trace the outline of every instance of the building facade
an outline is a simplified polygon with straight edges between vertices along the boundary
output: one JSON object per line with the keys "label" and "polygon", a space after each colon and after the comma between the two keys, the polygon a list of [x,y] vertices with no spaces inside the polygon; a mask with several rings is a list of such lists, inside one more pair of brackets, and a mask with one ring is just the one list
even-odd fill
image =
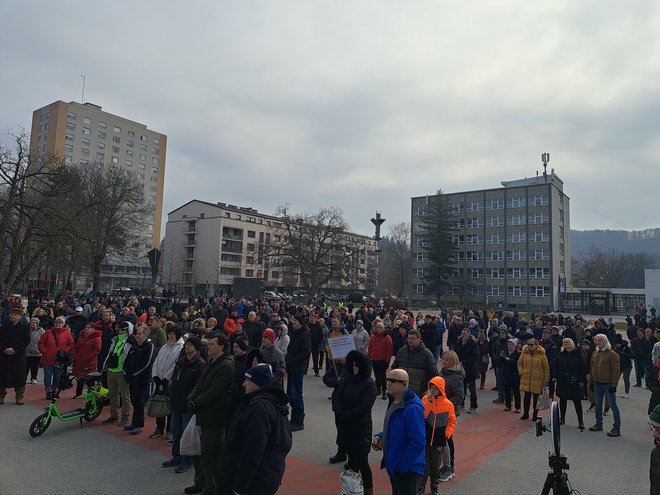
{"label": "building facade", "polygon": [[56,101],[33,112],[30,146],[31,153],[38,157],[55,154],[63,157],[65,164],[74,164],[82,166],[113,165],[123,169],[124,173],[133,177],[143,186],[145,199],[152,210],[145,219],[144,227],[124,253],[112,253],[102,268],[101,289],[113,289],[121,281],[122,286],[135,287],[145,285],[144,269],[149,267],[145,252],[159,246],[160,240],[166,158],[167,136],[149,129],[143,124],[103,111],[100,106],[90,103]]}
{"label": "building facade", "polygon": [[563,183],[553,170],[550,174],[517,180],[502,182],[502,188],[449,193],[444,193],[453,214],[452,240],[457,249],[452,277],[442,300],[437,301],[435,295],[425,294],[424,271],[428,263],[420,224],[426,211],[430,196],[415,197],[411,199],[411,233],[412,247],[411,300],[414,306],[461,306],[497,308],[505,310],[540,311],[555,311],[559,309],[559,294],[566,291],[566,285],[571,276],[570,221],[569,199],[563,192]]}
{"label": "building facade", "polygon": [[[271,263],[271,257],[266,256],[268,247],[274,239],[282,220],[277,217],[261,213],[252,208],[193,200],[167,214],[160,285],[167,290],[174,290],[181,295],[213,295],[230,293],[234,278],[251,278],[262,279],[264,288],[291,289],[301,287],[298,274],[282,270]],[[365,280],[375,267],[375,241],[368,237],[350,233],[344,235],[365,245],[365,256],[355,260],[357,271],[362,270]],[[327,288],[348,290],[348,286],[338,281],[332,281]],[[356,289],[365,290],[366,286],[362,284]]]}

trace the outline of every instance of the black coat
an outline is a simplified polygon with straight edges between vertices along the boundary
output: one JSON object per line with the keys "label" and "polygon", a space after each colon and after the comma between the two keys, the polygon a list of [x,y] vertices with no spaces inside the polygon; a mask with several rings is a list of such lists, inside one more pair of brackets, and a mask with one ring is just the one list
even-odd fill
{"label": "black coat", "polygon": [[249,322],[249,321],[244,324],[244,329],[246,334],[248,338],[249,345],[253,348],[259,348],[261,345],[262,336],[265,329],[264,323],[258,320],[253,321],[255,322]]}
{"label": "black coat", "polygon": [[471,337],[466,341],[464,342],[460,337],[456,343],[455,350],[464,369],[466,374],[465,379],[470,380],[476,379],[479,375],[478,371],[480,356],[476,340]]}
{"label": "black coat", "polygon": [[134,336],[129,336],[132,345],[127,355],[123,365],[123,372],[127,382],[140,383],[148,383],[151,379],[151,373],[154,356],[154,346],[150,339],[146,341],[141,345],[138,345]]}
{"label": "black coat", "polygon": [[198,382],[187,400],[194,402],[194,411],[196,415],[196,425],[204,427],[220,428],[228,425],[231,418],[231,393],[234,371],[234,357],[226,354],[208,363],[204,369]]}
{"label": "black coat", "polygon": [[554,373],[557,381],[556,392],[561,398],[568,400],[580,400],[583,395],[583,390],[580,384],[586,383],[586,366],[579,350],[563,351],[558,353],[555,363],[555,368]]}
{"label": "black coat", "polygon": [[[20,322],[16,325],[12,325],[10,321],[6,321],[8,322],[0,327],[0,388],[20,388],[25,386],[26,380],[26,348],[30,344],[31,336],[30,328],[27,324]],[[12,348],[16,353],[10,356],[4,353],[4,349]]]}
{"label": "black coat", "polygon": [[[342,377],[337,387],[332,392],[332,408],[335,416],[338,432],[337,441],[341,449],[366,453],[370,452],[373,426],[371,412],[377,393],[375,383],[370,376],[370,368],[368,362],[368,358],[358,357],[360,361],[359,367],[360,371],[357,375],[351,374]],[[347,369],[352,369],[352,366],[347,366]]]}
{"label": "black coat", "polygon": [[632,360],[634,359],[634,355],[631,349],[628,345],[628,343],[624,341],[624,343],[613,346],[613,349],[619,354],[620,362],[620,369],[623,370],[632,369],[633,365]]}
{"label": "black coat", "polygon": [[[509,386],[515,388],[513,389],[519,388],[520,382],[520,377],[517,365],[518,359],[520,358],[521,352],[517,349],[510,355],[507,350],[504,351],[505,357],[499,356],[499,366],[501,366],[503,370],[502,374],[504,386]],[[506,357],[510,359],[507,360]]]}
{"label": "black coat", "polygon": [[292,446],[292,437],[287,419],[288,409],[288,400],[280,385],[272,383],[267,386],[242,397],[239,408],[232,421],[226,437],[220,461],[220,472],[223,473],[216,492],[220,495],[232,495],[236,493],[248,495],[272,495],[279,489],[285,469],[285,459]]}
{"label": "black coat", "polygon": [[309,329],[305,326],[296,330],[291,327],[290,332],[290,341],[285,358],[286,371],[289,373],[299,372],[304,374],[308,370],[311,351],[311,338]]}
{"label": "black coat", "polygon": [[172,407],[172,411],[176,413],[187,413],[187,404],[188,398],[201,376],[206,364],[198,352],[196,356],[192,361],[188,360],[184,354],[178,359],[174,369],[170,383],[169,391]]}

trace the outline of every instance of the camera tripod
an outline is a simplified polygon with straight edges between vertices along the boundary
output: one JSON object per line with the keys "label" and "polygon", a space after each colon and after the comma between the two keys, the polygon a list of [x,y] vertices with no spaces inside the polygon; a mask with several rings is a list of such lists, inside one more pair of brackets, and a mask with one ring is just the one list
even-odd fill
{"label": "camera tripod", "polygon": [[574,491],[569,487],[568,476],[565,471],[569,469],[566,456],[561,454],[560,448],[561,444],[559,413],[559,409],[557,403],[553,401],[550,408],[550,427],[543,425],[541,417],[537,420],[536,429],[536,435],[541,436],[544,431],[551,431],[553,439],[554,452],[549,453],[549,465],[551,470],[547,475],[542,491],[542,495],[569,495]]}

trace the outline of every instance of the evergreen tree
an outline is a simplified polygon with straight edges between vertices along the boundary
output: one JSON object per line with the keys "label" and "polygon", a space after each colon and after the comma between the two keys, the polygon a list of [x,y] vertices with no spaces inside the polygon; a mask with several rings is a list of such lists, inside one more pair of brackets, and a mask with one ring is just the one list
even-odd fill
{"label": "evergreen tree", "polygon": [[429,197],[428,204],[419,226],[419,235],[422,239],[422,246],[426,254],[425,258],[428,263],[424,269],[423,281],[425,288],[425,293],[437,295],[437,301],[450,285],[449,281],[455,263],[454,259],[457,247],[452,243],[452,221],[454,217],[447,199],[440,189],[436,195]]}

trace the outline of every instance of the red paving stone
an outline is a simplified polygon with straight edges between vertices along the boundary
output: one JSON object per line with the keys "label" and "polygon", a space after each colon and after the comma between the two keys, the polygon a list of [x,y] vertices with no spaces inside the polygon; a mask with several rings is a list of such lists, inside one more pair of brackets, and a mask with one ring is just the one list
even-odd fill
{"label": "red paving stone", "polygon": [[[518,414],[502,411],[503,405],[490,405],[479,409],[479,414],[473,415],[462,414],[455,433],[456,459],[456,477],[446,484],[451,486],[478,469],[488,457],[507,448],[510,443],[532,426],[531,421],[521,421]],[[328,466],[320,465],[292,456],[288,456],[286,469],[280,493],[291,495],[313,494],[318,495],[335,495],[339,488],[339,470]],[[155,418],[145,417],[145,428],[140,435],[132,435],[116,427],[116,424],[104,425],[100,422],[110,414],[107,406],[98,420],[84,425],[120,440],[154,452],[161,453],[164,458],[171,456],[171,448],[164,436],[156,439],[149,439],[148,435],[155,429]],[[380,470],[380,460],[372,464],[374,482],[374,494],[379,495],[391,494],[389,482],[385,470]],[[39,408],[46,408],[48,403],[44,398],[44,390],[42,385],[26,385],[26,404]],[[69,390],[62,393],[65,398],[58,400],[58,406],[61,411],[80,407],[82,401],[70,399],[74,391]],[[55,422],[50,427],[78,428],[78,422],[65,423]],[[7,400],[14,400],[9,395]]]}

